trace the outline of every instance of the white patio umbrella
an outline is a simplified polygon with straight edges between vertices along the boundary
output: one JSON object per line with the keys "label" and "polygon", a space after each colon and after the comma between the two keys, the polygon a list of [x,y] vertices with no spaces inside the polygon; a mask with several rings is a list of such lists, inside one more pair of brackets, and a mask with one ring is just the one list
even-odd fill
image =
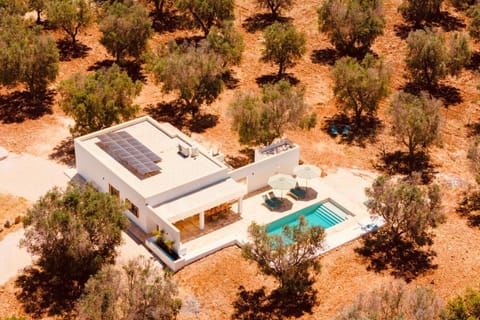
{"label": "white patio umbrella", "polygon": [[304,165],[297,165],[294,169],[294,174],[298,177],[306,180],[306,186],[307,188],[308,180],[314,178],[321,176],[320,175],[320,170],[321,169],[316,166],[307,164],[302,164]]}
{"label": "white patio umbrella", "polygon": [[289,190],[295,187],[296,181],[292,176],[285,174],[277,174],[272,176],[268,179],[268,183],[273,189],[277,189],[282,191],[281,197],[283,197],[283,191],[288,190]]}

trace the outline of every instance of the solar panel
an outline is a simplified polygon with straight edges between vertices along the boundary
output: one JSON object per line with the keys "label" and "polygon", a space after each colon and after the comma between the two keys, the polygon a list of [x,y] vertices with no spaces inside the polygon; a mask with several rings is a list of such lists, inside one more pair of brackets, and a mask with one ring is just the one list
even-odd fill
{"label": "solar panel", "polygon": [[161,158],[132,136],[127,132],[121,131],[104,134],[98,137],[100,141],[98,145],[109,154],[133,173],[142,179],[152,176],[159,173],[160,169],[156,163],[160,162]]}

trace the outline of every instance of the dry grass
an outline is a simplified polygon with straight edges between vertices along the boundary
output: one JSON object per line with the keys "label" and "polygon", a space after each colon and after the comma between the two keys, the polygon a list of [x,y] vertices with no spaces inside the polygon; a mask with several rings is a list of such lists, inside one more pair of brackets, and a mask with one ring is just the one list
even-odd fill
{"label": "dry grass", "polygon": [[[472,125],[479,123],[480,110],[476,105],[478,76],[473,70],[467,69],[459,77],[447,79],[441,83],[457,89],[461,100],[443,108],[442,145],[430,150],[430,161],[441,182],[455,178],[462,182],[459,188],[443,186],[448,221],[436,230],[434,249],[437,253],[434,262],[438,267],[412,281],[410,285],[431,285],[444,300],[463,291],[466,286],[478,284],[480,277],[480,230],[468,227],[465,219],[459,218],[455,210],[461,190],[472,181],[466,151],[472,139]],[[384,113],[388,98],[381,106],[378,116],[383,126],[372,139],[351,143],[331,138],[325,129],[328,120],[337,114],[330,65],[316,62],[314,56],[317,51],[331,48],[327,38],[318,32],[316,10],[322,0],[298,1],[293,9],[286,12],[294,24],[307,34],[307,53],[297,65],[287,71],[306,86],[306,101],[317,114],[318,126],[310,131],[289,131],[286,135],[301,146],[301,159],[332,171],[336,167],[355,167],[375,171],[381,152],[392,152],[399,149],[389,134],[390,127]],[[239,248],[228,248],[187,267],[174,276],[179,281],[181,296],[185,299],[195,296],[199,300],[201,314],[183,313],[179,319],[229,319],[234,311],[233,306],[240,284],[253,291],[264,285],[269,291],[275,287],[275,281],[259,273],[256,266],[243,260]],[[381,273],[367,272],[366,263],[353,250],[360,245],[360,241],[354,241],[321,257],[323,268],[314,287],[320,292],[312,315],[305,315],[302,319],[331,319],[338,309],[352,301],[358,294],[392,279],[388,271]],[[241,24],[258,12],[254,0],[237,0],[235,25],[244,36],[246,47],[242,64],[234,69],[233,75],[238,81],[236,88],[227,90],[210,106],[204,107],[203,111],[219,116],[217,125],[193,136],[197,140],[217,145],[227,154],[233,156],[241,155],[236,135],[231,132],[229,119],[225,115],[229,101],[241,90],[258,90],[256,78],[276,72],[275,67],[259,62],[262,45],[261,31],[249,34]],[[44,156],[69,133],[65,131],[65,118],[54,102],[52,112],[38,119],[10,124],[0,123],[0,144],[15,152],[32,152]],[[384,59],[393,70],[392,91],[402,88],[407,82],[403,57],[406,51],[406,43],[396,32],[404,23],[396,10],[401,0],[384,0],[387,23],[384,34],[375,41],[372,50]],[[98,41],[99,33],[94,25],[84,34],[79,36],[79,41],[91,48],[86,57],[62,62],[57,82],[68,77],[75,72],[85,72],[97,62],[110,58]],[[149,75],[145,75],[146,79],[142,93],[135,101],[144,108],[174,99],[174,95],[164,95]],[[15,299],[13,283],[0,288],[0,318],[16,313],[22,315],[21,307]],[[189,37],[199,32],[183,31],[157,33],[152,42],[152,47],[178,37]],[[447,8],[451,16],[464,20],[463,16],[451,8]],[[49,146],[40,149],[37,145]],[[11,212],[25,210],[20,208]]]}

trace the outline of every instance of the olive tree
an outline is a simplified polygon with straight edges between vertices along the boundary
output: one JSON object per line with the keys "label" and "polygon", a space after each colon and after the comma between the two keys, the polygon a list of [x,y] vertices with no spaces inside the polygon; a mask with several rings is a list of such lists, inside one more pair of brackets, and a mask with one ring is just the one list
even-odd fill
{"label": "olive tree", "polygon": [[92,185],[88,184],[82,187],[70,183],[64,191],[55,187],[40,198],[27,213],[23,221],[25,229],[25,234],[21,242],[28,252],[38,258],[35,262],[51,279],[61,279],[64,283],[75,283],[80,287],[105,264],[112,263],[116,255],[116,248],[122,241],[121,231],[126,228],[127,221],[123,213],[124,208],[117,197],[97,191]]}
{"label": "olive tree", "polygon": [[320,31],[325,33],[329,36],[332,43],[339,52],[354,56],[366,53],[376,37],[382,35],[385,24],[385,20],[382,5],[382,1],[376,0],[326,0],[318,10],[318,20]]}
{"label": "olive tree", "polygon": [[139,110],[139,106],[132,103],[133,99],[140,94],[142,86],[140,81],[133,82],[126,72],[120,70],[118,66],[114,64],[110,69],[101,69],[90,75],[75,73],[72,78],[62,81],[59,87],[60,96],[61,96],[60,104],[64,112],[75,120],[75,124],[71,131],[74,136],[81,135],[96,131],[133,118]]}
{"label": "olive tree", "polygon": [[76,47],[77,33],[87,28],[93,21],[94,15],[93,8],[89,0],[57,0],[55,1],[49,1],[46,8],[48,19],[52,25],[61,29],[69,36],[73,47]]}
{"label": "olive tree", "polygon": [[281,137],[285,130],[300,126],[307,115],[307,108],[304,101],[304,87],[292,87],[286,80],[282,80],[272,86],[271,84],[263,86],[261,97],[258,93],[246,92],[242,93],[236,96],[229,107],[229,114],[233,121],[232,129],[238,132],[240,143],[250,145],[269,144],[276,138]]}
{"label": "olive tree", "polygon": [[418,287],[409,289],[405,283],[399,281],[386,284],[367,293],[361,293],[352,304],[344,308],[336,317],[337,320],[356,320],[360,319],[379,320],[387,319],[396,320],[404,319],[427,320],[438,320],[442,310],[442,304],[440,300],[432,289],[428,287]]}
{"label": "olive tree", "polygon": [[430,97],[427,93],[423,92],[418,96],[400,91],[393,98],[389,107],[388,112],[390,116],[392,125],[392,134],[397,140],[408,148],[409,165],[410,171],[412,171],[415,157],[415,153],[418,147],[426,148],[430,145],[438,140],[440,132],[440,124],[441,120],[440,111],[441,103],[440,101]]}
{"label": "olive tree", "polygon": [[403,0],[398,9],[398,10],[406,20],[414,22],[417,27],[421,22],[429,22],[438,17],[440,12],[443,0]]}
{"label": "olive tree", "polygon": [[432,229],[445,221],[445,217],[441,207],[441,196],[439,186],[435,184],[425,187],[419,186],[414,179],[403,180],[385,176],[381,176],[373,182],[371,187],[366,189],[366,194],[369,199],[366,205],[370,214],[382,217],[387,222],[380,232],[386,234],[393,243],[409,242],[416,247],[421,247],[427,245],[431,245],[433,236]]}
{"label": "olive tree", "polygon": [[271,14],[274,19],[278,18],[282,10],[287,10],[291,8],[294,4],[296,0],[257,0],[257,2],[260,8],[265,8],[269,10],[270,10]]}
{"label": "olive tree", "polygon": [[340,104],[340,108],[346,112],[351,110],[354,114],[354,118],[357,126],[360,126],[361,116],[364,112],[371,114],[375,113],[381,100],[387,96],[388,92],[388,84],[391,72],[381,59],[376,59],[368,53],[360,64],[355,58],[345,57],[336,61],[333,71],[335,81],[334,92]]}
{"label": "olive tree", "polygon": [[185,109],[194,115],[199,111],[201,105],[204,103],[210,104],[215,100],[222,91],[224,86],[222,76],[225,70],[223,66],[225,65],[221,56],[216,53],[205,45],[196,46],[194,45],[178,46],[172,44],[161,49],[158,56],[151,61],[151,68],[155,77],[156,81],[162,83],[162,90],[167,93],[174,91],[179,92],[179,100],[183,102]]}
{"label": "olive tree", "polygon": [[480,319],[480,291],[476,289],[471,288],[467,288],[467,289],[464,295],[458,295],[450,300],[449,299],[445,312],[440,319],[444,320],[469,320]]}
{"label": "olive tree", "polygon": [[303,292],[307,290],[311,287],[313,280],[311,272],[318,272],[320,268],[319,260],[315,259],[318,253],[323,247],[325,232],[323,228],[318,226],[307,227],[307,222],[304,216],[300,216],[299,220],[297,225],[291,226],[286,225],[280,234],[273,235],[269,235],[265,226],[260,226],[254,222],[250,225],[248,230],[251,241],[243,245],[242,254],[246,259],[255,261],[262,272],[268,275],[274,276],[279,282],[279,289],[282,293],[295,295]]}
{"label": "olive tree", "polygon": [[0,21],[4,16],[13,15],[21,15],[25,14],[28,10],[28,3],[24,0],[0,0]]}
{"label": "olive tree", "polygon": [[85,286],[84,293],[77,302],[78,320],[98,320],[117,319],[121,320],[134,319],[157,319],[162,320],[175,319],[181,305],[181,300],[176,297],[178,289],[170,274],[163,271],[155,263],[142,257],[130,260],[120,268],[109,265],[104,266],[100,271],[89,279]]}
{"label": "olive tree", "polygon": [[132,0],[126,0],[124,1],[118,1],[104,7],[105,11],[101,16],[99,28],[102,33],[100,41],[111,55],[115,57],[117,63],[121,62],[127,55],[137,59],[144,53],[147,48],[147,42],[153,36],[152,23],[144,6]]}
{"label": "olive tree", "polygon": [[477,42],[480,38],[480,5],[478,4],[474,4],[476,5],[473,5],[468,9],[467,14],[471,19],[468,29],[470,36]]}
{"label": "olive tree", "polygon": [[176,0],[175,4],[180,11],[190,14],[193,18],[196,26],[200,27],[206,37],[209,33],[212,26],[220,27],[226,21],[234,19],[234,0]]}
{"label": "olive tree", "polygon": [[261,60],[264,62],[271,62],[278,65],[278,78],[284,74],[287,67],[292,67],[295,65],[295,61],[301,58],[304,54],[306,50],[306,41],[305,34],[296,30],[295,26],[288,24],[282,24],[278,22],[275,22],[265,30],[264,36],[265,40],[264,45],[266,46],[262,52]]}
{"label": "olive tree", "polygon": [[431,87],[437,85],[439,80],[443,79],[448,75],[458,75],[466,64],[470,61],[472,53],[468,43],[468,38],[466,34],[457,32],[452,33],[447,41],[442,33],[435,33],[429,30],[419,30],[409,33],[407,40],[408,50],[406,58],[406,64],[411,74],[413,81],[423,86]]}
{"label": "olive tree", "polygon": [[5,16],[0,21],[0,58],[0,83],[9,86],[14,86],[20,83],[24,83],[27,87],[32,99],[34,103],[45,96],[48,84],[54,80],[58,73],[58,66],[59,56],[55,41],[52,36],[43,35],[39,27],[29,25],[23,18],[14,16]]}
{"label": "olive tree", "polygon": [[236,65],[239,65],[241,61],[244,48],[244,44],[242,35],[234,29],[232,21],[228,21],[223,24],[221,28],[214,26],[211,28],[209,34],[205,40],[209,48],[222,57],[224,67]]}

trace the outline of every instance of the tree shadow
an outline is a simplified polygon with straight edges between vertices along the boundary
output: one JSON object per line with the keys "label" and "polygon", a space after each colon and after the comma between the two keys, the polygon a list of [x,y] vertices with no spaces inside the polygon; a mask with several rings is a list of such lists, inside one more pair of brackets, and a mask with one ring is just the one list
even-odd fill
{"label": "tree shadow", "polygon": [[[132,60],[127,60],[122,62],[119,66],[121,70],[127,72],[128,76],[134,81],[140,81],[143,83],[147,83],[147,78],[143,71],[140,61]],[[109,59],[105,59],[97,62],[87,68],[88,71],[97,71],[101,69],[109,69],[116,61]]]}
{"label": "tree shadow", "polygon": [[414,155],[412,171],[409,165],[410,164],[409,153],[401,151],[389,152],[382,150],[380,156],[381,163],[376,164],[374,167],[378,170],[382,171],[390,175],[394,175],[398,174],[409,175],[414,172],[421,172],[421,182],[427,184],[433,179],[435,173],[433,165],[430,162],[430,157],[423,151],[416,152]]}
{"label": "tree shadow", "polygon": [[231,319],[252,320],[278,320],[293,317],[297,318],[302,316],[307,313],[312,315],[312,309],[317,299],[317,291],[310,287],[309,289],[302,293],[292,294],[286,294],[277,290],[272,291],[268,296],[264,287],[256,290],[246,290],[243,286],[239,286],[237,294],[237,298],[233,304],[235,311]]}
{"label": "tree shadow", "polygon": [[275,22],[288,23],[294,19],[287,17],[281,17],[283,16],[276,17],[269,13],[259,13],[247,18],[242,24],[242,26],[246,31],[250,33],[254,33],[257,31],[262,30],[266,28]]}
{"label": "tree shadow", "polygon": [[151,104],[147,106],[144,110],[146,112],[156,120],[162,122],[168,122],[182,130],[187,130],[191,132],[201,133],[205,131],[206,129],[211,128],[217,125],[219,117],[217,115],[201,112],[201,111],[197,113],[192,117],[190,113],[186,111],[185,106],[178,101],[167,103],[163,102],[159,103],[155,106]]}
{"label": "tree shadow", "polygon": [[369,115],[362,115],[359,124],[354,121],[344,113],[340,113],[326,119],[322,129],[328,133],[333,138],[341,137],[340,138],[339,142],[351,145],[354,145],[365,148],[367,143],[371,144],[376,142],[378,132],[382,130],[384,126],[381,120],[373,114]]}
{"label": "tree shadow", "polygon": [[462,198],[459,202],[457,206],[456,211],[463,217],[467,217],[467,222],[470,227],[480,227],[480,190],[476,189],[472,189],[474,190],[469,190],[464,193]]}
{"label": "tree shadow", "polygon": [[254,162],[254,155],[255,151],[253,148],[247,147],[240,150],[240,155],[235,156],[227,155],[225,158],[225,162],[229,165],[234,169],[239,168]]}
{"label": "tree shadow", "polygon": [[73,46],[69,39],[64,39],[57,40],[57,47],[59,51],[60,61],[70,61],[71,59],[82,58],[86,57],[91,48],[84,44],[78,42]]}
{"label": "tree shadow", "polygon": [[64,319],[74,319],[71,314],[77,300],[81,293],[80,288],[72,283],[58,279],[34,267],[27,267],[23,272],[16,280],[15,285],[22,290],[16,294],[18,299],[22,304],[26,313],[30,314],[33,318],[41,318],[46,315],[49,316],[60,316]]}
{"label": "tree shadow", "polygon": [[192,45],[196,47],[201,40],[205,39],[205,37],[200,35],[193,35],[191,36],[187,36],[177,37],[174,39],[175,43],[179,46],[188,45]]}
{"label": "tree shadow", "polygon": [[474,137],[478,135],[480,135],[480,123],[478,122],[474,123],[466,124],[466,126],[469,130],[468,137]]}
{"label": "tree shadow", "polygon": [[234,77],[232,73],[233,73],[232,70],[228,70],[222,74],[222,79],[227,89],[233,90],[233,89],[237,88],[239,83],[239,79]]}
{"label": "tree shadow", "polygon": [[194,117],[192,117],[188,123],[188,127],[191,132],[200,133],[204,132],[206,129],[211,128],[216,126],[219,118],[218,115],[210,114],[208,114],[200,112],[201,113],[197,113]]}
{"label": "tree shadow", "polygon": [[480,67],[480,52],[478,51],[476,51],[472,53],[472,58],[471,56],[470,63],[465,67],[468,69],[474,71],[478,71]]}
{"label": "tree shadow", "polygon": [[20,123],[28,119],[37,119],[46,114],[52,114],[51,106],[52,106],[54,97],[56,92],[53,90],[48,90],[44,98],[36,102],[33,102],[30,93],[26,91],[16,91],[0,97],[0,123]]}
{"label": "tree shadow", "polygon": [[53,152],[49,154],[49,159],[55,160],[55,161],[74,167],[75,163],[74,142],[72,137],[68,137],[60,142],[54,149]]}
{"label": "tree shadow", "polygon": [[457,31],[465,28],[467,26],[463,20],[453,16],[447,11],[442,11],[431,21],[418,24],[408,21],[403,23],[394,25],[394,30],[396,35],[403,40],[407,38],[409,33],[420,29],[431,28],[442,28],[444,32]]}
{"label": "tree shadow", "polygon": [[412,242],[401,239],[394,239],[386,232],[379,230],[366,236],[363,240],[363,246],[354,249],[355,252],[370,262],[368,262],[367,270],[379,273],[389,269],[391,274],[397,278],[402,278],[407,282],[414,280],[419,276],[437,268],[437,265],[433,263],[433,259],[437,254],[432,250],[422,250],[416,247]]}
{"label": "tree shadow", "polygon": [[311,56],[310,56],[312,63],[319,64],[321,64],[334,65],[337,59],[339,59],[341,56],[338,51],[332,48],[324,48],[326,49],[313,50]]}
{"label": "tree shadow", "polygon": [[256,78],[256,83],[260,86],[262,86],[268,84],[274,84],[281,80],[285,80],[289,82],[292,85],[297,85],[300,81],[292,74],[290,74],[286,73],[279,77],[277,74],[270,74],[261,76]]}
{"label": "tree shadow", "polygon": [[191,29],[192,22],[187,15],[181,14],[178,13],[178,10],[170,9],[164,12],[160,17],[156,12],[151,12],[150,16],[152,20],[152,26],[155,32],[161,33],[166,32],[174,32],[180,30],[187,30]]}
{"label": "tree shadow", "polygon": [[461,95],[460,90],[452,86],[443,84],[439,84],[433,87],[426,87],[414,82],[409,82],[401,89],[406,92],[410,93],[414,95],[419,95],[421,91],[425,91],[437,99],[441,100],[444,106],[448,108],[450,106],[462,103],[463,99]]}

